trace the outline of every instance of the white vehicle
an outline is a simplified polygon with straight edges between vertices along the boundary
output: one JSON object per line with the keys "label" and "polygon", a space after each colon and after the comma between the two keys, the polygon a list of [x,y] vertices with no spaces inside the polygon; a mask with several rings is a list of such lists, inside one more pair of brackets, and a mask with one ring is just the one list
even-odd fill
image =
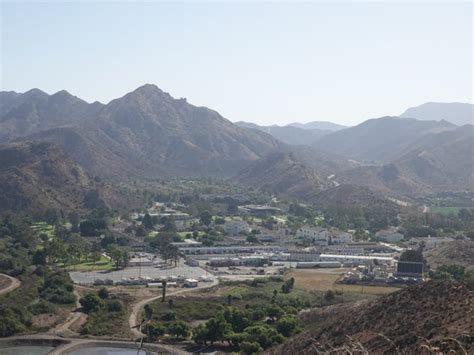
{"label": "white vehicle", "polygon": [[186,279],[184,282],[184,286],[187,287],[193,288],[198,286],[198,280],[192,279]]}
{"label": "white vehicle", "polygon": [[201,282],[212,282],[212,278],[207,276],[200,276],[198,280]]}

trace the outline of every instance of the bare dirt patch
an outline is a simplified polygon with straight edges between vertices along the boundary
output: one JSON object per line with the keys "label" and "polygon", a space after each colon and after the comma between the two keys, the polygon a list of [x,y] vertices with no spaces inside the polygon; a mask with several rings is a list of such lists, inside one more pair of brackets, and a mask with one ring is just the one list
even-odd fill
{"label": "bare dirt patch", "polygon": [[374,295],[381,295],[391,293],[398,290],[400,288],[383,286],[347,285],[337,284],[336,281],[349,269],[312,269],[308,270],[305,269],[293,270],[284,277],[287,278],[295,277],[295,287],[310,291],[317,291],[338,290],[344,292],[350,292]]}

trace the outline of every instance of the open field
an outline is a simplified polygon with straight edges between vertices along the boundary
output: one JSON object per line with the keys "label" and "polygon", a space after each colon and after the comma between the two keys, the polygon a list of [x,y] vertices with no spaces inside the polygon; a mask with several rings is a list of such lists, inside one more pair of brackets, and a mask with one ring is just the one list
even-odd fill
{"label": "open field", "polygon": [[105,256],[101,256],[100,260],[95,263],[91,262],[85,262],[80,264],[72,265],[67,269],[70,271],[82,271],[82,272],[98,270],[111,270],[115,267],[114,266],[110,259],[106,258]]}
{"label": "open field", "polygon": [[12,282],[10,278],[1,274],[0,275],[0,291],[4,289],[5,289],[10,286]]}
{"label": "open field", "polygon": [[457,215],[461,207],[440,207],[434,206],[436,207],[429,207],[430,212],[444,215]]}
{"label": "open field", "polygon": [[295,277],[295,287],[311,291],[316,291],[339,290],[345,292],[350,292],[374,295],[380,295],[394,292],[400,289],[395,287],[377,286],[346,285],[336,284],[336,282],[348,269],[310,269],[306,270],[293,270],[284,277],[287,278]]}

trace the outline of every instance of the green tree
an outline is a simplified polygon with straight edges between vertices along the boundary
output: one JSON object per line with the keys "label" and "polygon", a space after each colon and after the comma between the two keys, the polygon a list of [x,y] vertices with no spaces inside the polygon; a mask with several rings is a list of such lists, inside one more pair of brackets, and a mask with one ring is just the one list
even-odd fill
{"label": "green tree", "polygon": [[229,334],[232,330],[231,325],[227,323],[222,314],[208,320],[206,323],[207,336],[207,340],[212,344],[216,341],[222,341],[225,339],[225,335]]}
{"label": "green tree", "polygon": [[75,211],[71,211],[68,216],[68,220],[71,224],[71,231],[75,233],[77,233],[79,230],[80,217],[78,213]]}
{"label": "green tree", "polygon": [[270,304],[265,309],[267,316],[274,320],[279,319],[284,313],[283,309],[280,307],[274,304]]}
{"label": "green tree", "polygon": [[200,220],[201,224],[206,225],[204,226],[209,226],[212,221],[212,216],[210,212],[208,211],[202,211],[200,215]]}
{"label": "green tree", "polygon": [[247,327],[244,332],[244,341],[251,342],[255,342],[259,344],[263,349],[265,349],[275,344],[283,342],[283,336],[274,329],[267,325],[252,325],[254,326]]}
{"label": "green tree", "polygon": [[264,349],[262,348],[258,342],[254,342],[244,341],[239,346],[242,353],[248,355],[254,354],[258,353],[263,352]]}
{"label": "green tree", "polygon": [[35,265],[45,265],[47,260],[47,254],[45,250],[36,250],[34,254],[32,259],[32,263]]}
{"label": "green tree", "polygon": [[143,218],[142,223],[142,224],[146,230],[152,230],[154,226],[151,216],[150,216],[147,212]]}
{"label": "green tree", "polygon": [[279,333],[286,337],[290,336],[291,335],[299,328],[300,323],[298,319],[294,317],[287,316],[283,316],[277,323],[276,328]]}
{"label": "green tree", "polygon": [[259,242],[257,236],[256,238],[255,234],[251,234],[247,236],[246,241],[249,243],[253,244],[257,244]]}
{"label": "green tree", "polygon": [[324,298],[327,302],[331,302],[332,301],[335,299],[335,295],[333,291],[331,290],[329,290],[324,293]]}
{"label": "green tree", "polygon": [[80,299],[80,303],[85,313],[90,313],[99,310],[99,309],[104,307],[104,301],[96,294],[90,293]]}
{"label": "green tree", "polygon": [[454,279],[457,280],[461,280],[464,278],[465,274],[465,267],[461,265],[455,264],[450,264],[448,265],[443,265],[437,268],[435,275],[435,278],[440,278],[440,273],[445,273],[449,275]]}
{"label": "green tree", "polygon": [[151,340],[155,340],[164,335],[166,331],[166,328],[161,324],[157,322],[151,322],[146,325],[146,333]]}
{"label": "green tree", "polygon": [[145,317],[146,320],[151,320],[153,315],[153,311],[152,307],[148,304],[147,303],[144,307]]}
{"label": "green tree", "polygon": [[295,279],[293,277],[289,279],[281,286],[281,292],[286,294],[289,293],[290,293],[294,286]]}
{"label": "green tree", "polygon": [[98,296],[102,299],[107,299],[109,296],[109,292],[107,288],[103,287],[101,288],[100,288],[98,292]]}
{"label": "green tree", "polygon": [[189,333],[189,329],[187,325],[184,321],[177,321],[173,322],[168,325],[168,329],[169,333],[177,338],[182,338],[187,337]]}
{"label": "green tree", "polygon": [[198,326],[192,329],[192,338],[195,343],[198,344],[203,345],[201,344],[207,345],[207,341],[209,341],[209,336],[207,327],[203,325],[198,325]]}

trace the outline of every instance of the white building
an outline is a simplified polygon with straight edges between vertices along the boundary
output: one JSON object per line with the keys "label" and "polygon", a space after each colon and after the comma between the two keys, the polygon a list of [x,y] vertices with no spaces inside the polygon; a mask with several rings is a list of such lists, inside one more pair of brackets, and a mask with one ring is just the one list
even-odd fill
{"label": "white building", "polygon": [[347,244],[352,243],[352,236],[350,233],[344,232],[340,232],[342,233],[336,233],[331,236],[331,240],[332,244]]}
{"label": "white building", "polygon": [[320,261],[336,261],[342,263],[344,266],[353,265],[371,264],[376,260],[377,262],[389,265],[394,265],[395,259],[391,257],[381,256],[365,256],[347,255],[325,254],[320,254]]}
{"label": "white building", "polygon": [[394,228],[389,228],[391,229],[381,230],[377,232],[376,232],[375,236],[379,239],[388,243],[395,243],[400,241],[404,239],[404,235],[400,233]]}
{"label": "white building", "polygon": [[335,245],[331,245],[324,248],[324,252],[325,251],[329,254],[335,254],[354,255],[364,255],[365,253],[364,248],[360,246],[347,244],[337,244]]}
{"label": "white building", "polygon": [[331,235],[329,231],[325,229],[317,227],[303,227],[299,229],[298,229],[295,235],[299,238],[308,239],[306,240],[311,240],[314,244],[324,246],[328,245],[329,241],[330,241]]}
{"label": "white building", "polygon": [[135,266],[152,266],[154,265],[153,260],[147,257],[143,257],[137,256],[132,258],[131,258],[128,263],[128,266],[132,267]]}
{"label": "white building", "polygon": [[224,227],[223,227],[226,234],[231,235],[237,235],[241,233],[248,233],[250,232],[250,228],[247,222],[243,221],[229,221],[225,222]]}

